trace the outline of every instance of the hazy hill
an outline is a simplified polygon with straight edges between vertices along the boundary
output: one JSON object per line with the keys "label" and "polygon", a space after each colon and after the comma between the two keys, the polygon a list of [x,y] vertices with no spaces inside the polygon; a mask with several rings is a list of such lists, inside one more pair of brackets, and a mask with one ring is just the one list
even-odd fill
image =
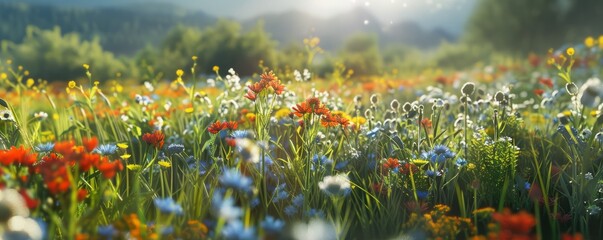
{"label": "hazy hill", "polygon": [[412,21],[406,21],[387,25],[380,23],[372,13],[362,8],[356,8],[351,11],[326,19],[317,18],[305,13],[294,11],[276,14],[269,14],[253,18],[243,23],[244,28],[248,28],[256,24],[257,21],[263,21],[266,31],[270,33],[273,38],[282,44],[292,42],[300,42],[301,39],[313,36],[317,36],[321,38],[321,46],[328,50],[336,50],[349,36],[359,33],[368,33],[377,35],[384,46],[394,43],[399,44],[399,43],[422,48],[429,48],[436,47],[443,40],[450,41],[454,41],[456,37],[442,29],[436,29],[432,31],[428,31],[424,29],[418,24]]}
{"label": "hazy hill", "polygon": [[[88,8],[86,4],[81,4],[77,7],[62,7],[39,4],[9,3],[0,1],[0,14],[3,20],[0,24],[0,39],[18,42],[25,36],[26,25],[33,25],[47,30],[58,25],[63,32],[76,32],[86,39],[98,37],[104,49],[123,55],[130,55],[135,53],[147,44],[157,45],[172,28],[180,24],[193,27],[203,28],[214,23],[216,18],[202,11],[183,8],[169,3],[132,3],[117,5],[107,2],[105,7],[97,6]],[[279,42],[280,48],[291,42],[299,43],[306,37],[317,36],[321,38],[321,46],[328,50],[336,50],[348,36],[361,32],[378,35],[383,46],[393,43],[398,43],[425,48],[435,47],[443,40],[453,41],[454,37],[443,30],[427,31],[414,22],[403,22],[385,25],[380,23],[372,13],[362,8],[357,8],[330,18],[318,18],[302,12],[292,11],[276,14],[267,14],[242,22],[243,29],[250,29],[259,19],[263,21],[265,30],[270,33],[271,37]]]}

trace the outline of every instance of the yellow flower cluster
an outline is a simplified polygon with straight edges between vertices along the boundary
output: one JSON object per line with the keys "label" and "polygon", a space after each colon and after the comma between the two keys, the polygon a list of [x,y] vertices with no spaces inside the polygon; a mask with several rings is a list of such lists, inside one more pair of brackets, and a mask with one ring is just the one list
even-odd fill
{"label": "yellow flower cluster", "polygon": [[433,210],[425,214],[421,217],[416,213],[412,213],[408,222],[402,225],[405,228],[422,228],[430,234],[430,238],[439,239],[456,239],[458,234],[464,231],[471,235],[476,235],[478,229],[472,224],[471,219],[454,216],[446,216],[445,214],[450,211],[450,207],[438,203]]}

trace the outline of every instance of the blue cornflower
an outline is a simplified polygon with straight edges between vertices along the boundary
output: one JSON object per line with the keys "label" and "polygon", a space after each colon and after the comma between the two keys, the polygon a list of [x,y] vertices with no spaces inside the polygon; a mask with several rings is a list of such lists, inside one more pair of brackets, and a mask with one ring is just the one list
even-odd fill
{"label": "blue cornflower", "polygon": [[260,224],[261,226],[266,232],[271,233],[277,233],[281,232],[285,225],[285,223],[281,220],[268,215]]}
{"label": "blue cornflower", "polygon": [[168,227],[163,227],[161,230],[161,235],[170,235],[170,234],[174,233],[174,227],[172,226],[166,226]]}
{"label": "blue cornflower", "polygon": [[253,208],[257,207],[260,203],[260,199],[256,197],[252,199],[251,198],[250,205]]}
{"label": "blue cornflower", "polygon": [[166,197],[168,198],[155,198],[154,201],[155,206],[163,213],[182,215],[183,213],[183,208],[170,197]]}
{"label": "blue cornflower", "polygon": [[307,217],[312,218],[316,217],[317,218],[325,218],[325,216],[326,216],[324,211],[319,209],[310,209],[306,214]]}
{"label": "blue cornflower", "polygon": [[49,143],[43,143],[39,144],[35,147],[34,148],[35,151],[41,153],[46,153],[51,152],[54,148],[55,144],[51,142],[47,142]]}
{"label": "blue cornflower", "polygon": [[180,144],[175,144],[173,143],[169,145],[167,149],[170,154],[176,154],[181,153],[185,150],[184,145]]}
{"label": "blue cornflower", "polygon": [[294,206],[292,205],[290,205],[284,208],[284,212],[286,215],[290,217],[296,214],[297,214],[298,209]]}
{"label": "blue cornflower", "polygon": [[99,235],[106,239],[111,239],[118,233],[114,226],[112,225],[107,225],[105,226],[99,226],[97,227],[97,231],[98,235]]}
{"label": "blue cornflower", "polygon": [[287,191],[283,189],[287,188],[286,187],[286,184],[284,183],[276,187],[273,192],[274,195],[272,201],[275,203],[280,201],[281,200],[288,198],[289,195]]}
{"label": "blue cornflower", "polygon": [[449,148],[443,145],[436,145],[433,149],[427,152],[423,152],[420,156],[424,159],[430,160],[433,163],[443,163],[448,159],[452,159],[455,155]]}
{"label": "blue cornflower", "polygon": [[303,206],[304,200],[304,196],[301,194],[299,194],[293,198],[292,202],[294,206],[301,208]]}
{"label": "blue cornflower", "polygon": [[350,162],[346,160],[346,161],[337,162],[335,166],[335,169],[339,171],[343,170],[349,163]]}
{"label": "blue cornflower", "polygon": [[428,192],[427,191],[423,191],[417,190],[416,193],[418,198],[422,200],[423,200],[427,199],[428,195]]}
{"label": "blue cornflower", "polygon": [[458,168],[466,166],[468,163],[466,162],[468,161],[462,158],[458,158],[456,161],[456,163],[455,163],[457,167],[460,167]]}
{"label": "blue cornflower", "polygon": [[376,127],[366,133],[366,136],[370,138],[375,138],[377,134],[380,130],[380,128],[378,127]]}
{"label": "blue cornflower", "polygon": [[246,130],[234,130],[230,135],[230,137],[238,139],[246,138],[253,139],[254,137],[254,133]]}
{"label": "blue cornflower", "polygon": [[256,239],[255,229],[252,227],[244,227],[243,223],[242,222],[237,220],[238,221],[231,222],[229,223],[224,227],[222,231],[222,235],[224,239],[231,240],[249,240]]}
{"label": "blue cornflower", "polygon": [[429,169],[425,171],[425,173],[428,177],[432,177],[436,176],[436,172],[432,171],[434,170]]}
{"label": "blue cornflower", "polygon": [[196,159],[192,156],[189,156],[186,161],[188,165],[189,169],[194,170],[198,170],[200,175],[205,175],[205,174],[209,169],[211,165],[211,164],[205,161],[201,161]]}
{"label": "blue cornflower", "polygon": [[102,155],[111,155],[117,152],[118,148],[115,144],[111,143],[109,144],[103,144],[94,149],[93,151]]}
{"label": "blue cornflower", "polygon": [[524,184],[524,189],[529,191],[531,187],[531,184],[530,183],[526,181]]}
{"label": "blue cornflower", "polygon": [[225,187],[229,187],[244,192],[251,192],[252,184],[252,180],[249,178],[241,174],[240,171],[235,168],[231,168],[233,169],[224,169],[224,173],[220,176],[219,180],[221,184]]}

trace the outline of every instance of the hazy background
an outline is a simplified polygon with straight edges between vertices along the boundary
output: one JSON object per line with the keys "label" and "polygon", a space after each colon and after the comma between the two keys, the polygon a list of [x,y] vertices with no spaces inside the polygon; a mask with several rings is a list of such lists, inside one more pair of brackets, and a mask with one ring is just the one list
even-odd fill
{"label": "hazy background", "polygon": [[[394,69],[413,70],[435,67],[455,69],[467,68],[478,62],[492,60],[492,56],[524,57],[531,53],[545,54],[547,49],[560,47],[567,44],[579,44],[587,36],[597,36],[603,32],[603,0],[374,0],[370,1],[348,0],[231,0],[221,1],[199,0],[107,0],[103,1],[71,0],[0,0],[0,58],[10,58],[29,69],[32,76],[62,80],[81,77],[81,62],[93,65],[98,78],[111,78],[117,71],[125,76],[142,79],[151,77],[160,78],[173,75],[174,69],[190,67],[190,56],[197,55],[203,73],[210,73],[213,64],[226,68],[233,67],[245,76],[259,71],[258,63],[261,59],[267,67],[284,70],[312,67],[317,74],[331,72],[342,63],[347,69],[353,69],[357,75],[379,75]],[[314,62],[308,63],[308,46],[303,44],[303,39],[313,37],[320,37],[320,48],[324,50]]]}

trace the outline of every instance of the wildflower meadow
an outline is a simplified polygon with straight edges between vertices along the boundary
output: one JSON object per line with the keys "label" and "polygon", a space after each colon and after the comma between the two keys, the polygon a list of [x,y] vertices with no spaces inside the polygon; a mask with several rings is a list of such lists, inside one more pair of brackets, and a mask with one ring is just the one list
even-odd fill
{"label": "wildflower meadow", "polygon": [[[235,44],[240,51],[214,53],[248,57],[255,62],[240,73],[227,62],[209,62],[203,53],[181,59],[169,55],[178,50],[158,52],[159,60],[136,69],[127,63],[114,62],[115,68],[102,61],[70,60],[70,79],[44,80],[44,71],[33,73],[16,58],[0,56],[0,239],[373,239],[603,239],[603,75],[603,36],[586,36],[580,41],[550,46],[548,51],[497,59],[493,62],[468,65],[452,70],[429,65],[418,67],[407,61],[404,70],[387,66],[375,71],[372,59],[355,65],[338,61],[325,69],[313,64],[324,53],[320,37],[306,38],[289,66],[255,59],[254,43],[261,42],[264,35],[252,32]],[[205,35],[181,30],[176,36],[201,42],[230,26],[223,22]],[[57,55],[57,63],[80,53],[75,48],[63,54],[48,52],[46,57]],[[61,31],[43,32],[31,28],[28,36],[54,37]],[[93,53],[99,41],[83,42],[80,48]],[[37,48],[20,46],[18,53],[25,57]],[[113,61],[114,55],[98,53],[106,59]],[[160,72],[152,66],[160,66],[171,71]],[[105,69],[118,69],[122,71],[106,74]],[[79,43],[79,38],[71,36],[69,41]],[[57,73],[50,64],[48,73]]]}
{"label": "wildflower meadow", "polygon": [[313,78],[311,70],[275,71],[263,66],[252,77],[240,78],[234,69],[213,68],[216,78],[202,78],[195,74],[197,57],[192,57],[193,68],[174,72],[172,82],[152,82],[126,87],[118,81],[94,81],[94,66],[83,64],[80,71],[87,80],[50,84],[28,78],[26,69],[7,60],[2,62],[1,165],[0,218],[5,239],[398,239],[460,239],[578,239],[603,237],[601,215],[603,184],[602,82],[598,77],[603,41],[588,39],[583,47],[562,49],[538,57],[545,61],[530,65],[528,61],[468,71],[445,77],[452,80],[424,82],[383,77],[360,86]]}

